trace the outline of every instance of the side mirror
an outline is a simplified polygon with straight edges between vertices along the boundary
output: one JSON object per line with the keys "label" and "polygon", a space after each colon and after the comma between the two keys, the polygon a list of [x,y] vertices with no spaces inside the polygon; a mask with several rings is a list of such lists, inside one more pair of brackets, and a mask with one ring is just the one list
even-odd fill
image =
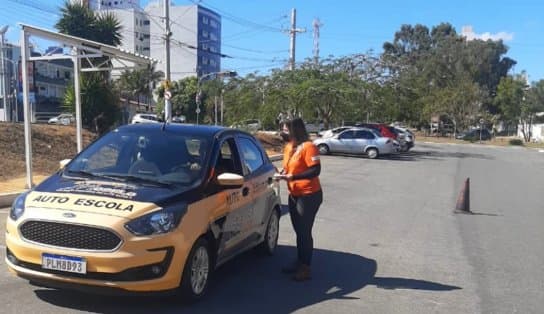
{"label": "side mirror", "polygon": [[72,159],[63,159],[65,160],[61,160],[59,163],[59,170],[64,168],[71,160]]}
{"label": "side mirror", "polygon": [[237,174],[231,173],[223,173],[217,177],[218,182],[220,186],[227,187],[233,187],[231,188],[239,187],[243,186],[244,182],[244,178],[241,176]]}

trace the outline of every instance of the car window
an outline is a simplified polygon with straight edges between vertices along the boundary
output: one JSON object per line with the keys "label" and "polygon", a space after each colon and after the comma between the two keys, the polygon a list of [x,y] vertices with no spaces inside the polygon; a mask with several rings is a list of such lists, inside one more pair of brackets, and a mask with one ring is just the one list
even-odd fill
{"label": "car window", "polygon": [[240,138],[239,143],[241,151],[241,157],[246,170],[250,173],[254,172],[260,168],[265,163],[262,156],[261,149],[250,140],[246,138]]}
{"label": "car window", "polygon": [[346,131],[342,133],[341,133],[339,137],[341,139],[350,139],[354,138],[355,134],[355,132],[353,131]]}
{"label": "car window", "polygon": [[97,171],[99,170],[101,171],[113,167],[117,164],[117,160],[119,156],[120,151],[118,146],[113,144],[101,147],[96,154],[94,154],[88,159],[87,164],[87,170]]}
{"label": "car window", "polygon": [[236,174],[243,175],[243,172],[240,166],[240,163],[237,156],[235,143],[233,138],[230,138],[221,143],[220,151],[214,167],[217,176],[223,173],[232,173]]}
{"label": "car window", "polygon": [[359,139],[374,139],[375,137],[371,132],[364,130],[359,130],[361,131],[356,131],[355,137]]}

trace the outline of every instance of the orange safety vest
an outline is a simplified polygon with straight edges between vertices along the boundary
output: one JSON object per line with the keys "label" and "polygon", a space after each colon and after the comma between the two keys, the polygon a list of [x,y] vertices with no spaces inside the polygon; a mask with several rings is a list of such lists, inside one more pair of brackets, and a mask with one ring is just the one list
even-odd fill
{"label": "orange safety vest", "polygon": [[[292,143],[288,143],[285,147],[284,152],[283,165],[284,173],[295,175],[305,172],[309,168],[320,163],[320,156],[319,151],[315,145],[311,142],[307,141],[294,148]],[[290,194],[294,196],[301,196],[311,194],[321,190],[320,182],[318,177],[314,177],[309,179],[293,180],[287,182]]]}

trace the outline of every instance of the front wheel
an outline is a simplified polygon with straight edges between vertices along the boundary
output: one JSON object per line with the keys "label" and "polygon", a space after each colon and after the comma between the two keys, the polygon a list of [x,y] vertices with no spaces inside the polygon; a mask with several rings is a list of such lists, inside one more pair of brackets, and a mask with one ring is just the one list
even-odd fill
{"label": "front wheel", "polygon": [[201,237],[194,245],[188,257],[184,268],[182,281],[180,287],[181,293],[185,300],[191,302],[196,301],[202,297],[206,292],[213,268],[211,256],[208,241]]}
{"label": "front wheel", "polygon": [[269,218],[265,235],[263,243],[261,243],[259,247],[260,251],[268,255],[273,255],[277,246],[278,239],[279,235],[279,214],[277,210],[273,208],[273,211]]}
{"label": "front wheel", "polygon": [[328,145],[324,144],[320,144],[319,146],[318,144],[318,149],[320,154],[322,155],[326,155],[330,153],[330,147],[329,149]]}
{"label": "front wheel", "polygon": [[368,148],[366,152],[368,157],[368,158],[372,159],[376,159],[379,155],[378,150],[375,148],[369,148],[369,150]]}

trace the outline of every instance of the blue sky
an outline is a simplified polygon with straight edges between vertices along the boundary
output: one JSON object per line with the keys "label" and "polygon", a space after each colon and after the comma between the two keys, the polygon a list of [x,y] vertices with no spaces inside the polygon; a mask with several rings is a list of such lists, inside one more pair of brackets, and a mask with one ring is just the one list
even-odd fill
{"label": "blue sky", "polygon": [[[291,8],[297,8],[297,26],[308,31],[297,36],[297,62],[313,55],[312,20],[318,17],[323,24],[321,28],[320,56],[342,56],[372,50],[377,53],[381,52],[383,42],[391,40],[402,24],[423,24],[431,27],[442,22],[450,22],[460,33],[463,26],[471,25],[476,36],[486,35],[502,37],[510,48],[508,55],[518,62],[514,70],[517,74],[526,69],[531,81],[544,79],[544,69],[541,59],[544,54],[544,44],[540,37],[544,34],[544,20],[541,16],[544,11],[544,2],[535,0],[503,1],[429,1],[415,0],[409,1],[391,0],[387,1],[273,0],[202,0],[201,4],[217,11],[223,16],[223,52],[233,59],[223,59],[222,68],[235,70],[242,74],[257,71],[264,73],[272,67],[281,66],[288,57],[289,36],[279,30],[288,28]],[[10,24],[11,28],[7,35],[8,41],[19,41],[19,32],[16,22],[22,22],[52,29],[58,16],[50,12],[62,5],[63,0],[1,0],[0,25]],[[174,5],[192,4],[199,1],[173,0]],[[141,6],[145,6],[148,0],[141,0]]]}

